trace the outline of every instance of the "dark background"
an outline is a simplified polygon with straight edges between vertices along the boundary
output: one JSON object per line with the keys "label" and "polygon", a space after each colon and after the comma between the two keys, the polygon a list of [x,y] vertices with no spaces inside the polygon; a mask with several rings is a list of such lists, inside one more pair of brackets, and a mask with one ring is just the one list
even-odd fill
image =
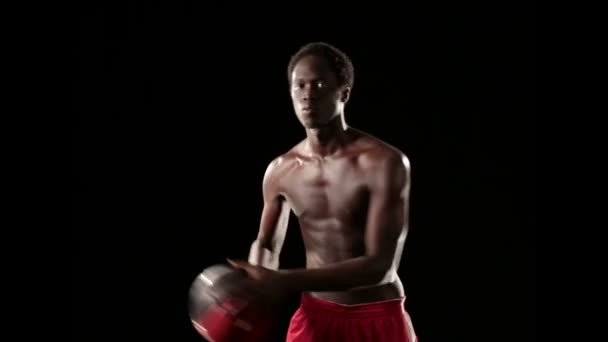
{"label": "dark background", "polygon": [[[163,3],[124,3],[114,6],[83,5],[76,20],[73,55],[72,227],[73,241],[73,341],[144,340],[201,341],[187,319],[186,294],[195,276],[206,267],[233,258],[246,258],[250,243],[256,237],[261,209],[261,181],[267,163],[305,137],[291,109],[285,72],[290,55],[308,41],[322,40],[334,44],[351,56],[356,69],[355,86],[345,114],[350,125],[380,137],[408,154],[412,167],[411,227],[400,272],[408,295],[406,303],[421,341],[535,341],[535,69],[535,3],[406,4],[404,8],[364,8],[364,14],[348,13],[346,7],[331,11],[303,3],[288,11],[284,6],[245,9],[234,4],[215,10],[201,3],[175,1]],[[296,221],[293,216],[282,260],[282,267],[303,266],[303,252]],[[296,306],[297,297],[285,306],[283,330]]]}

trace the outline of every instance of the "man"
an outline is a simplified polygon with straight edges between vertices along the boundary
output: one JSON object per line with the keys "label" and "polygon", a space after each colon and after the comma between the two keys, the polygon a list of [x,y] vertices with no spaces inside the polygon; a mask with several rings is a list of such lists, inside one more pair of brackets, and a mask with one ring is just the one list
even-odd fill
{"label": "man", "polygon": [[[303,46],[292,58],[288,67],[288,79],[295,113],[306,131],[306,138],[284,154],[269,163],[263,179],[263,193],[264,205],[257,239],[252,244],[248,262],[230,260],[232,265],[244,270],[261,285],[285,293],[302,292],[300,306],[291,319],[287,336],[288,342],[351,341],[417,341],[409,316],[403,306],[405,298],[403,287],[397,273],[408,228],[410,181],[410,167],[408,159],[402,152],[379,139],[347,125],[343,114],[353,86],[354,68],[348,56],[330,44],[318,42]],[[286,233],[290,210],[298,217],[306,251],[306,269],[279,269],[279,257]]]}

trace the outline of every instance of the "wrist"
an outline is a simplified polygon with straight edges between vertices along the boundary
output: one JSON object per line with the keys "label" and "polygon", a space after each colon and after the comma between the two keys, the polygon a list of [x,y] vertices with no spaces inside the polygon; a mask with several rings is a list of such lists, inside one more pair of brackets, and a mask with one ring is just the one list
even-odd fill
{"label": "wrist", "polygon": [[292,273],[288,270],[278,270],[277,273],[277,282],[280,287],[286,292],[290,293],[294,292],[299,291],[299,290],[294,284],[290,275]]}

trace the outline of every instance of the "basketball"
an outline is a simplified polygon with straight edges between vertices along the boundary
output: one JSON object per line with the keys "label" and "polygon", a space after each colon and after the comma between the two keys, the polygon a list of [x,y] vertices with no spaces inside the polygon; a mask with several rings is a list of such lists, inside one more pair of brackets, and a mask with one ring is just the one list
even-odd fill
{"label": "basketball", "polygon": [[198,333],[207,340],[211,342],[234,342],[239,341],[254,342],[267,340],[271,333],[277,320],[275,303],[272,302],[271,297],[264,289],[255,286],[254,282],[248,278],[245,272],[228,265],[218,264],[204,269],[194,280],[190,288],[188,300],[188,309],[191,322]]}

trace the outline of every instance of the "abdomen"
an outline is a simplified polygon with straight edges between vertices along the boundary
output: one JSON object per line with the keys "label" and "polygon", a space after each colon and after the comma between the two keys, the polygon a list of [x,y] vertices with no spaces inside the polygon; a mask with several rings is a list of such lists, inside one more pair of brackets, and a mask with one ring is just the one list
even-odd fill
{"label": "abdomen", "polygon": [[314,220],[299,219],[306,253],[307,266],[313,268],[319,267],[325,264],[337,262],[364,255],[365,251],[363,236],[363,229],[359,227],[345,225],[336,219]]}

